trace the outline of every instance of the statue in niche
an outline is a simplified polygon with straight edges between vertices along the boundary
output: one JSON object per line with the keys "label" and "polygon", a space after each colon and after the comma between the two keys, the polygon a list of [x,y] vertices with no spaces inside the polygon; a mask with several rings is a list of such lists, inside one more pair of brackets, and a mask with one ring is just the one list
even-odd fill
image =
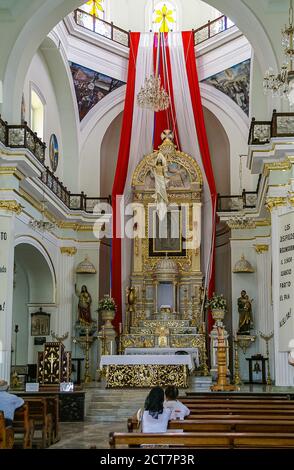
{"label": "statue in niche", "polygon": [[238,334],[250,334],[250,330],[253,326],[252,311],[252,303],[253,299],[250,300],[245,290],[241,290],[241,295],[238,299],[238,301],[239,325]]}
{"label": "statue in niche", "polygon": [[76,296],[77,294],[79,300],[78,305],[78,321],[81,323],[87,324],[91,324],[93,321],[91,315],[91,310],[92,298],[85,285],[83,285],[80,293],[78,292],[76,287],[75,286]]}
{"label": "statue in niche", "polygon": [[169,179],[167,175],[168,169],[167,162],[163,154],[159,152],[155,162],[150,164],[152,168],[155,181],[155,195],[153,196],[157,204],[157,210],[160,218],[162,221],[167,211],[167,207],[169,202],[167,192],[167,186]]}
{"label": "statue in niche", "polygon": [[168,343],[169,343],[168,339],[169,335],[169,328],[168,328],[164,326],[158,326],[155,332],[158,337],[158,346],[161,347],[168,347]]}

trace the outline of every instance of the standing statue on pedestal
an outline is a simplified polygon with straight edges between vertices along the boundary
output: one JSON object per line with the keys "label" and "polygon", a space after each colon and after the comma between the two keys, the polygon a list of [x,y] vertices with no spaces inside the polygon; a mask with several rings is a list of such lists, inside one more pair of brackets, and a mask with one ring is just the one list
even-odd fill
{"label": "standing statue on pedestal", "polygon": [[241,295],[238,299],[239,324],[238,334],[246,334],[250,335],[250,330],[252,327],[252,303],[253,299],[250,300],[245,290],[241,290]]}
{"label": "standing statue on pedestal", "polygon": [[91,315],[91,309],[92,299],[85,285],[83,285],[81,289],[81,290],[80,294],[75,287],[76,295],[77,295],[79,299],[78,306],[78,321],[81,323],[91,324],[93,321]]}

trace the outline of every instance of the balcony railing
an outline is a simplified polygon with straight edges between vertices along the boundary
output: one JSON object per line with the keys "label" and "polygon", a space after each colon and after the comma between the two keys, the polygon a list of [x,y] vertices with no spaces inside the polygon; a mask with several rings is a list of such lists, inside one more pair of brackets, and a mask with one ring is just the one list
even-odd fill
{"label": "balcony railing", "polygon": [[218,194],[217,208],[217,212],[236,212],[241,211],[245,209],[252,209],[256,208],[261,180],[261,174],[259,178],[256,191],[247,191],[244,189],[241,195],[228,195],[222,196]]}
{"label": "balcony railing", "polygon": [[88,197],[83,192],[79,194],[72,194],[52,171],[48,167],[44,166],[46,146],[28,126],[27,123],[20,125],[10,125],[0,117],[0,140],[6,147],[15,148],[29,149],[32,153],[44,167],[44,171],[42,171],[40,178],[43,183],[63,202],[68,209],[73,210],[84,211],[88,213],[93,213],[97,204],[106,203],[111,204],[111,197],[101,198],[92,198]]}
{"label": "balcony railing", "polygon": [[229,29],[235,25],[229,18],[222,14],[222,16],[214,20],[207,23],[194,31],[194,42],[195,46]]}
{"label": "balcony railing", "polygon": [[130,39],[129,32],[114,25],[112,22],[110,23],[86,12],[80,9],[74,10],[74,17],[76,24],[82,27],[95,33],[105,37],[124,46],[129,47],[130,43]]}
{"label": "balcony railing", "polygon": [[45,156],[46,144],[39,139],[36,133],[33,132],[28,126],[26,122],[21,125],[8,125],[7,121],[3,121],[0,114],[0,140],[6,147],[15,148],[25,148],[31,151],[32,154],[43,164],[45,160]]}
{"label": "balcony railing", "polygon": [[40,179],[70,210],[84,211],[88,213],[93,213],[95,208],[97,204],[106,203],[111,204],[111,197],[103,198],[91,198],[82,192],[79,194],[72,194],[54,174],[48,167],[45,167],[45,171],[41,175]]}
{"label": "balcony railing", "polygon": [[294,137],[294,113],[278,113],[274,109],[271,121],[257,121],[253,117],[251,124],[248,143],[250,145],[261,145],[268,144],[272,138]]}
{"label": "balcony railing", "polygon": [[[130,36],[129,32],[114,25],[112,22],[110,23],[80,9],[74,10],[74,18],[77,25],[96,33],[125,46],[130,47]],[[229,18],[223,15],[213,21],[209,21],[204,25],[194,31],[194,36],[195,46],[229,29],[235,25]]]}

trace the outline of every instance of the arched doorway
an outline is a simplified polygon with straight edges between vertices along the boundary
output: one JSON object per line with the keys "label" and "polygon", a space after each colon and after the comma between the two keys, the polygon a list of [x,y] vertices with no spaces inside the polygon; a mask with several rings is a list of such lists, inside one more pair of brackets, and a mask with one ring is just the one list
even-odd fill
{"label": "arched doorway", "polygon": [[[51,327],[54,320],[52,317],[52,307],[55,301],[55,275],[53,266],[49,257],[45,250],[34,241],[32,243],[29,241],[17,244],[15,250],[13,303],[12,320],[12,371],[15,365],[20,366],[25,366],[28,364],[37,364],[37,359],[38,351],[43,350],[42,342],[49,339]],[[41,306],[43,313],[50,312],[47,317],[48,321],[46,325],[38,323],[38,330],[33,328],[31,320],[33,313],[40,311]]]}

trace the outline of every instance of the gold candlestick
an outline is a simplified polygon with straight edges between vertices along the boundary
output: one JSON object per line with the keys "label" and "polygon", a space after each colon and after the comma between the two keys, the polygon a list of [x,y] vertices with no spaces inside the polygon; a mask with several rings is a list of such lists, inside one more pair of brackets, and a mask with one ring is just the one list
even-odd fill
{"label": "gold candlestick", "polygon": [[204,329],[203,340],[202,346],[203,352],[203,374],[204,376],[208,376],[210,375],[207,363],[208,358],[207,357],[206,342],[205,331]]}
{"label": "gold candlestick", "polygon": [[184,300],[184,320],[188,320],[189,319],[188,308],[188,290],[186,287],[184,290],[185,297]]}
{"label": "gold candlestick", "polygon": [[268,386],[272,385],[272,381],[270,371],[270,365],[269,346],[269,341],[273,338],[274,334],[273,332],[267,335],[261,332],[259,332],[260,337],[266,342],[266,355],[268,359],[267,364],[267,380],[266,382]]}
{"label": "gold candlestick", "polygon": [[122,323],[119,323],[119,341],[118,354],[121,355],[122,355],[122,331],[123,331],[122,327]]}
{"label": "gold candlestick", "polygon": [[236,334],[233,341],[234,345],[235,356],[234,359],[234,384],[237,385],[241,385],[242,383],[240,376],[239,362],[238,345],[238,339]]}

